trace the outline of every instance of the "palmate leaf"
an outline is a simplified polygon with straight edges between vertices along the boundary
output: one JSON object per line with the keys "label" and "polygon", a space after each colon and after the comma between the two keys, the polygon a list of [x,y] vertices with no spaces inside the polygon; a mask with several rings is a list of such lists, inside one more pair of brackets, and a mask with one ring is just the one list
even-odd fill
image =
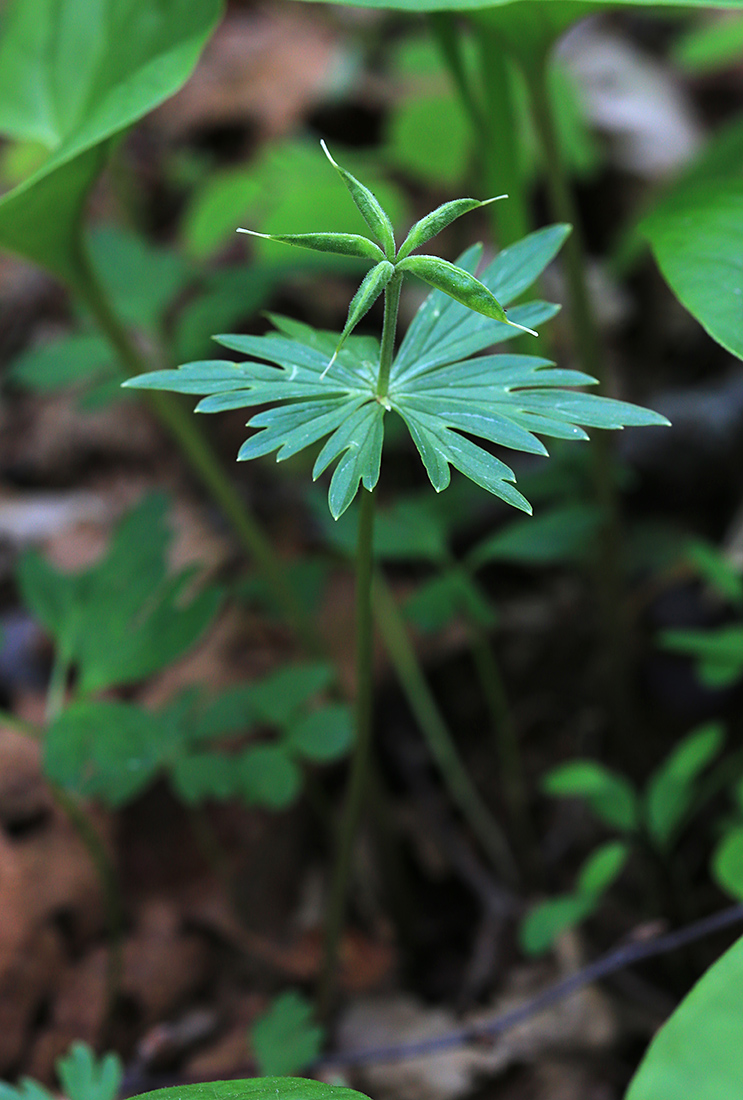
{"label": "palmate leaf", "polygon": [[[660,414],[567,388],[592,384],[595,380],[577,371],[557,369],[547,360],[523,355],[477,354],[519,334],[515,325],[530,327],[553,316],[558,307],[538,301],[512,307],[507,322],[477,313],[442,290],[435,290],[421,306],[392,364],[387,395],[377,396],[379,345],[368,337],[349,337],[328,371],[329,359],[338,344],[337,336],[316,332],[296,322],[274,319],[280,331],[263,336],[224,335],[214,338],[225,347],[250,357],[247,362],[203,361],[130,379],[125,385],[203,395],[196,411],[207,412],[263,406],[247,423],[257,431],[242,445],[237,458],[244,460],[275,452],[278,462],[325,438],[313,468],[314,479],[336,463],[329,487],[329,507],[337,519],[354,499],[360,484],[371,491],[379,478],[386,412],[397,412],[405,422],[437,492],[449,485],[451,466],[518,509],[531,512],[530,505],[514,486],[515,475],[505,463],[470,438],[475,437],[517,450],[546,455],[540,436],[586,440],[585,426],[608,428],[668,423]],[[556,254],[570,229],[560,225],[541,230],[502,252],[478,277],[484,289],[507,306],[530,286]],[[474,275],[482,250],[476,245],[459,258],[458,267]]]}

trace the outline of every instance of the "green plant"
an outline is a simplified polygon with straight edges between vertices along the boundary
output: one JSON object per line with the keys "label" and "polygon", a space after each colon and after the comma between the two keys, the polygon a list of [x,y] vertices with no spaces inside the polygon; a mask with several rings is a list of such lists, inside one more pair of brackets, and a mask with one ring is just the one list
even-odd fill
{"label": "green plant", "polygon": [[534,906],[521,923],[519,937],[522,948],[529,954],[538,955],[551,947],[560,934],[591,916],[599,906],[604,895],[621,873],[629,855],[629,846],[622,842],[608,842],[595,850],[582,865],[577,878],[575,890],[568,894],[546,900]]}
{"label": "green plant", "polygon": [[[56,1061],[57,1074],[67,1100],[116,1100],[123,1078],[123,1070],[117,1054],[109,1053],[98,1059],[87,1044],[76,1042],[71,1045],[68,1054]],[[51,1100],[54,1094],[34,1080],[24,1077],[16,1087],[0,1082],[0,1100]]]}
{"label": "green plant", "polygon": [[[555,309],[542,303],[513,307],[509,318],[503,308],[526,289],[556,252],[569,230],[563,225],[545,229],[504,251],[476,278],[480,249],[471,247],[456,264],[413,252],[458,217],[484,204],[471,198],[448,202],[416,223],[398,249],[390,220],[371,191],[329,157],[375,239],[353,234],[313,233],[270,237],[287,244],[374,261],[352,301],[341,338],[274,316],[276,332],[263,336],[218,336],[222,346],[256,358],[241,362],[209,360],[130,379],[129,386],[204,395],[196,408],[205,413],[258,405],[269,406],[252,417],[248,426],[259,429],[240,447],[239,461],[275,452],[281,461],[328,436],[315,461],[313,478],[335,463],[327,497],[332,516],[342,516],[363,484],[357,551],[357,650],[356,743],[329,907],[325,980],[322,1003],[326,1009],[344,909],[348,875],[366,781],[371,735],[372,676],[371,660],[374,493],[380,473],[386,413],[396,412],[406,425],[436,491],[447,488],[453,466],[477,484],[527,513],[531,506],[513,485],[514,473],[496,456],[470,441],[467,435],[539,455],[547,452],[535,433],[566,439],[587,438],[580,424],[609,428],[632,424],[665,424],[665,417],[626,404],[559,387],[589,385],[593,380],[581,372],[558,370],[546,360],[519,355],[477,356],[479,352],[552,315]],[[414,274],[435,288],[418,313],[395,355],[395,339],[401,286],[405,274]],[[384,321],[380,344],[370,337],[352,337],[353,330],[380,295],[384,294]]]}
{"label": "green plant", "polygon": [[291,1075],[303,1069],[318,1057],[323,1041],[324,1029],[312,1023],[312,1007],[297,990],[288,990],[275,998],[270,1007],[252,1026],[250,1040],[260,1074],[266,1076]]}
{"label": "green plant", "polygon": [[739,1095],[743,1081],[743,1018],[740,1011],[740,991],[743,980],[743,940],[738,940],[700,979],[652,1041],[625,1095],[625,1100],[674,1100],[681,1096],[692,1095],[699,1100],[724,1100]]}
{"label": "green plant", "polygon": [[[667,868],[672,883],[678,862],[673,854],[682,835],[720,785],[716,775],[704,775],[720,756],[724,746],[724,729],[717,723],[710,723],[687,734],[649,778],[641,792],[627,778],[592,760],[574,760],[551,771],[543,779],[543,790],[552,797],[581,799],[604,826],[622,835],[623,857],[615,856],[619,870],[633,849],[638,855],[650,850],[656,863],[648,869],[649,879],[655,879],[657,864]],[[550,899],[532,909],[521,927],[521,941],[528,951],[547,949],[562,927],[579,922],[593,913],[599,893],[581,890],[580,884],[592,858],[612,847],[610,843],[596,850],[581,872],[578,891],[567,898]],[[727,825],[712,855],[711,870],[714,878],[729,892],[737,896],[743,885],[743,868],[739,870],[740,852],[740,826],[737,819]],[[618,871],[602,882],[602,892],[609,886]]]}

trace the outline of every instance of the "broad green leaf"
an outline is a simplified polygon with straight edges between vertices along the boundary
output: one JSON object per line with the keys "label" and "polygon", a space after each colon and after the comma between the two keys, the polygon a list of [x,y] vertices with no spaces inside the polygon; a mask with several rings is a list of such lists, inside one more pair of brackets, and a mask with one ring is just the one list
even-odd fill
{"label": "broad green leaf", "polygon": [[97,226],[90,235],[89,246],[91,259],[121,318],[129,323],[146,328],[156,325],[162,318],[164,312],[191,279],[190,269],[179,254],[173,250],[154,246],[137,234],[113,225]]}
{"label": "broad green leaf", "polygon": [[80,1042],[74,1042],[66,1056],[57,1060],[56,1069],[66,1097],[70,1100],[116,1100],[123,1077],[123,1070],[119,1057],[115,1054],[110,1052],[98,1059],[87,1044]]}
{"label": "broad green leaf", "polygon": [[12,361],[5,376],[8,380],[27,389],[41,393],[54,392],[80,383],[111,376],[118,378],[118,369],[112,362],[112,351],[103,338],[95,335],[71,335],[30,348]]}
{"label": "broad green leaf", "polygon": [[331,1085],[315,1080],[287,1077],[266,1077],[240,1080],[217,1081],[169,1087],[142,1094],[133,1100],[369,1100],[364,1094],[343,1086]]}
{"label": "broad green leaf", "polygon": [[689,540],[686,549],[686,556],[702,577],[714,590],[734,604],[743,603],[743,578],[739,569],[731,559],[721,548],[700,539]]}
{"label": "broad green leaf", "polygon": [[347,753],[353,741],[353,724],[349,708],[341,704],[335,704],[312,711],[299,719],[288,728],[285,743],[292,752],[305,759],[314,762],[329,762],[339,759]]}
{"label": "broad green leaf", "polygon": [[627,844],[622,842],[609,842],[592,853],[581,868],[577,881],[577,892],[582,896],[597,898],[608,889],[622,871],[629,855],[629,848]]}
{"label": "broad green leaf", "polygon": [[381,246],[382,250],[390,261],[395,255],[395,242],[393,228],[391,221],[374,194],[369,189],[335,161],[323,140],[321,145],[328,159],[338,173],[348,189],[354,202],[365,221]]}
{"label": "broad green leaf", "polygon": [[695,27],[674,44],[673,54],[676,63],[691,73],[696,74],[711,72],[738,63],[743,55],[743,17],[735,15],[722,19],[714,19]]}
{"label": "broad green leaf", "polygon": [[154,778],[160,766],[160,747],[162,743],[162,724],[156,715],[130,704],[108,701],[71,703],[48,728],[44,749],[44,770],[50,779],[71,792],[86,797],[99,797],[112,807],[124,805],[142,791]]}
{"label": "broad green leaf", "polygon": [[79,228],[85,200],[108,155],[111,140],[175,92],[188,77],[221,12],[219,0],[15,0],[4,19],[0,55],[0,132],[18,139],[31,139],[43,143],[50,150],[47,159],[28,179],[0,199],[0,247],[20,253],[76,287],[86,283],[79,247]]}
{"label": "broad green leaf", "polygon": [[666,846],[681,821],[691,808],[695,794],[695,781],[701,773],[721,752],[724,742],[724,731],[718,723],[710,723],[689,735],[684,739],[650,778],[645,793],[645,812],[647,828],[650,835],[659,845]]}
{"label": "broad green leaf", "polygon": [[234,757],[216,752],[192,752],[175,760],[170,767],[169,774],[174,789],[179,798],[189,805],[197,805],[207,800],[223,801],[239,793],[240,787],[239,776]]}
{"label": "broad green leaf", "polygon": [[714,853],[711,867],[713,876],[720,887],[739,901],[743,901],[743,828],[739,827],[729,831],[719,843]]}
{"label": "broad green leaf", "polygon": [[78,690],[88,694],[143,678],[168,664],[192,646],[214,620],[222,595],[216,588],[206,588],[188,601],[183,593],[193,582],[192,570],[168,577],[165,554],[170,538],[165,521],[168,500],[158,493],[147,497],[125,517],[117,529],[107,554],[95,565],[74,575],[58,572],[33,551],[23,556],[19,564],[19,579],[25,599],[55,639],[61,658],[78,669]]}
{"label": "broad green leaf", "polygon": [[54,1100],[54,1094],[34,1080],[23,1076],[15,1087],[5,1082],[0,1082],[0,1100]]}
{"label": "broad green leaf", "polygon": [[311,1005],[301,993],[291,989],[275,998],[269,1010],[256,1021],[251,1030],[251,1043],[258,1067],[262,1074],[278,1075],[295,1073],[315,1061],[321,1050],[325,1030],[313,1022],[313,1010]]}
{"label": "broad green leaf", "polygon": [[547,951],[564,931],[575,926],[592,914],[597,902],[593,897],[570,894],[549,899],[534,906],[521,923],[519,930],[519,941],[526,954],[537,955]]}
{"label": "broad green leaf", "polygon": [[250,748],[235,762],[238,778],[238,790],[248,805],[257,805],[275,810],[285,809],[295,801],[301,786],[301,774],[296,764],[287,753],[283,745],[262,745]]}
{"label": "broad green leaf", "polygon": [[725,687],[737,681],[743,672],[743,626],[733,625],[715,630],[704,631],[698,630],[676,630],[663,632],[660,637],[661,644],[668,650],[695,658],[697,662],[697,672],[701,681],[708,686],[718,688]]}
{"label": "broad green leaf", "polygon": [[384,154],[387,161],[410,178],[436,188],[452,189],[464,178],[471,157],[473,140],[471,121],[457,96],[450,94],[407,97],[393,106],[385,128]]}
{"label": "broad green leaf", "polygon": [[639,825],[639,808],[637,795],[633,787],[627,780],[594,761],[588,760],[576,760],[550,771],[543,779],[542,786],[545,792],[556,797],[580,797],[586,800],[597,817],[609,825],[624,831],[633,831]]}
{"label": "broad green leaf", "polygon": [[743,986],[743,939],[741,939],[708,970],[653,1039],[625,1096],[625,1100],[679,1100],[687,1097],[696,1100],[730,1100],[743,1094],[743,1014],[741,1010],[741,990]]}
{"label": "broad green leaf", "polygon": [[714,339],[739,358],[743,358],[743,181],[739,178],[705,183],[682,188],[678,193],[673,192],[653,210],[640,227],[649,240],[660,269],[677,297]]}
{"label": "broad green leaf", "polygon": [[407,617],[422,632],[433,632],[444,628],[454,619],[464,614],[471,620],[485,628],[492,628],[496,621],[496,617],[488,597],[465,571],[459,568],[452,568],[423,583],[405,603],[404,610]]}
{"label": "broad green leaf", "polygon": [[531,566],[570,562],[581,562],[591,555],[593,544],[602,519],[598,509],[590,505],[574,504],[556,508],[527,520],[518,520],[511,522],[476,546],[467,556],[467,564],[476,570],[489,562],[504,561]]}
{"label": "broad green leaf", "polygon": [[292,721],[302,707],[330,685],[334,675],[332,666],[324,662],[307,662],[286,666],[262,680],[250,686],[250,695],[252,708],[257,720],[281,727]]}

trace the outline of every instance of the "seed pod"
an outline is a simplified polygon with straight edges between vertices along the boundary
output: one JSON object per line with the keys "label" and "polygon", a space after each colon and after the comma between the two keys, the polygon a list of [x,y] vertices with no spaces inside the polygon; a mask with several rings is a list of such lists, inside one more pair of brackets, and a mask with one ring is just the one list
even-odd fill
{"label": "seed pod", "polygon": [[395,267],[388,260],[383,260],[368,272],[349,305],[348,318],[333,356],[321,376],[323,379],[333,364],[346,339],[361,319],[368,311],[380,295],[395,273]]}
{"label": "seed pod", "polygon": [[323,140],[321,145],[326,155],[343,180],[350,193],[353,200],[370,229],[376,237],[388,259],[392,259],[395,254],[395,243],[393,229],[390,219],[372,192],[348,172],[335,162]]}
{"label": "seed pod", "polygon": [[465,198],[451,201],[443,204],[414,224],[397,253],[396,260],[400,261],[441,231],[459,217],[477,208],[506,197],[506,195],[501,195],[486,201]]}
{"label": "seed pod", "polygon": [[238,228],[237,232],[251,235],[278,242],[323,252],[370,259],[377,261],[384,259],[384,254],[378,245],[362,235],[342,233],[317,233],[281,235],[260,233],[249,229]]}
{"label": "seed pod", "polygon": [[488,288],[471,274],[438,257],[430,256],[411,256],[397,264],[396,270],[411,273],[435,288],[444,292],[457,301],[474,311],[535,335],[538,334],[532,330],[509,321],[503,308]]}

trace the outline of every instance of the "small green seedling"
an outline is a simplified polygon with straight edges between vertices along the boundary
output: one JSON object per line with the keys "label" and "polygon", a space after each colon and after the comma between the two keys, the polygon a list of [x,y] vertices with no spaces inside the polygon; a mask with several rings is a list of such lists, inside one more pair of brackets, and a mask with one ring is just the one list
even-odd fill
{"label": "small green seedling", "polygon": [[313,1008],[304,996],[296,990],[289,990],[276,997],[267,1011],[253,1024],[250,1035],[251,1046],[261,1075],[270,1076],[292,1075],[304,1069],[317,1059],[323,1043],[324,1029],[313,1022]]}
{"label": "small green seedling", "polygon": [[352,744],[352,724],[349,709],[341,704],[316,704],[317,696],[333,681],[332,667],[321,663],[290,664],[264,680],[230,689],[209,701],[198,691],[187,691],[156,713],[127,702],[107,700],[76,700],[62,711],[47,731],[45,743],[45,770],[51,779],[75,795],[102,798],[108,805],[121,806],[132,800],[160,775],[167,776],[175,794],[188,805],[231,799],[277,811],[292,805],[302,789],[302,767],[342,759]]}
{"label": "small green seedling", "polygon": [[[664,860],[668,860],[683,830],[700,810],[709,794],[702,786],[703,774],[718,758],[724,746],[724,731],[718,723],[709,723],[687,735],[654,772],[641,792],[626,778],[592,760],[576,760],[552,770],[543,779],[543,790],[554,797],[582,799],[603,825],[622,834],[625,857],[634,849],[640,851],[649,846]],[[542,949],[550,944],[549,928],[578,923],[594,910],[580,889],[573,896],[548,900],[532,910],[525,922],[522,941],[529,950],[538,942]],[[743,893],[743,833],[737,821],[725,833],[713,856],[712,873],[719,883],[732,894]]]}
{"label": "small green seedling", "polygon": [[548,950],[563,932],[579,924],[593,914],[599,906],[604,895],[621,873],[630,853],[629,844],[614,841],[604,844],[591,854],[581,867],[574,892],[545,900],[533,907],[521,923],[519,934],[521,945],[528,954],[536,955]]}
{"label": "small green seedling", "polygon": [[[81,1042],[74,1042],[67,1055],[57,1060],[56,1065],[58,1077],[67,1100],[116,1100],[123,1078],[121,1062],[116,1054],[108,1053],[98,1059],[89,1046]],[[34,1080],[24,1077],[16,1087],[0,1082],[0,1100],[54,1100],[54,1094]]]}

